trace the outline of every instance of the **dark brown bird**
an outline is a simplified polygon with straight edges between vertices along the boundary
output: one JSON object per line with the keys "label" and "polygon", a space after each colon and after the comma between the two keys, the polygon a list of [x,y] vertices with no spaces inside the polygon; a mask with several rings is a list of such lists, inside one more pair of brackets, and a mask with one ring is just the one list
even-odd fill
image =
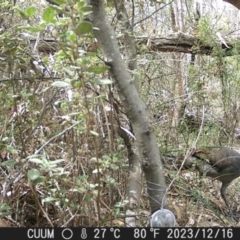
{"label": "dark brown bird", "polygon": [[199,170],[200,174],[208,176],[214,179],[219,180],[222,184],[220,192],[223,199],[225,203],[229,210],[231,217],[235,220],[237,220],[236,216],[234,216],[226,198],[225,194],[227,188],[233,180],[240,176],[240,153],[227,147],[206,147],[194,151],[192,156],[203,161],[199,162],[193,161],[192,158],[186,161],[186,165],[190,166],[194,163],[196,164],[196,168]]}

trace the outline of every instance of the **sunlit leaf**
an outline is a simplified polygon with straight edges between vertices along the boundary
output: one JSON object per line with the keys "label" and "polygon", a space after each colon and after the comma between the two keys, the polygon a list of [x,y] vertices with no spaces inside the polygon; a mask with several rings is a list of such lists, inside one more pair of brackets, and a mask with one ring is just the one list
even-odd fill
{"label": "sunlit leaf", "polygon": [[29,159],[29,161],[34,163],[41,164],[43,163],[41,159],[34,158],[30,158],[32,159]]}
{"label": "sunlit leaf", "polygon": [[85,2],[83,1],[79,1],[77,4],[77,6],[79,10],[82,9],[82,8],[85,4]]}
{"label": "sunlit leaf", "polygon": [[113,81],[109,79],[99,79],[99,84],[104,85],[108,85],[113,83]]}
{"label": "sunlit leaf", "polygon": [[48,197],[44,199],[43,198],[43,202],[48,203],[58,200],[56,198],[52,197]]}
{"label": "sunlit leaf", "polygon": [[51,7],[47,7],[44,11],[42,17],[44,21],[48,23],[52,23],[55,22],[55,18],[54,20],[55,14],[55,10]]}
{"label": "sunlit leaf", "polygon": [[30,17],[34,15],[36,11],[35,7],[32,6],[28,8],[27,7],[26,14]]}
{"label": "sunlit leaf", "polygon": [[71,87],[71,84],[67,82],[61,81],[56,81],[52,83],[52,86],[57,87]]}
{"label": "sunlit leaf", "polygon": [[99,135],[98,133],[94,131],[90,131],[91,134],[96,136],[100,136]]}

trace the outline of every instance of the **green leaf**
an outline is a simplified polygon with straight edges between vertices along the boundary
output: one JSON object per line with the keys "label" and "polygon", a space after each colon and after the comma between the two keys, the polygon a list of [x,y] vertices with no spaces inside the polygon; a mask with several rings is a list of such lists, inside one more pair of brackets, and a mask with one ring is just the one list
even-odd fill
{"label": "green leaf", "polygon": [[86,13],[87,12],[88,13],[92,11],[92,6],[84,6],[81,10]]}
{"label": "green leaf", "polygon": [[34,15],[36,11],[35,7],[32,6],[30,7],[26,10],[26,14],[30,17]]}
{"label": "green leaf", "polygon": [[45,22],[50,23],[54,23],[55,21],[55,17],[54,19],[55,15],[55,10],[51,7],[47,7],[44,11],[42,17]]}
{"label": "green leaf", "polygon": [[99,134],[98,133],[94,131],[90,131],[91,134],[95,136],[99,136]]}
{"label": "green leaf", "polygon": [[33,184],[42,183],[45,181],[45,177],[41,176],[39,178],[32,182]]}
{"label": "green leaf", "polygon": [[67,3],[66,2],[66,0],[54,0],[55,3],[60,5],[61,4]]}
{"label": "green leaf", "polygon": [[77,4],[78,9],[81,10],[82,8],[85,4],[85,2],[83,1],[79,1]]}
{"label": "green leaf", "polygon": [[39,164],[43,164],[42,160],[36,158],[33,158],[29,159],[29,161],[35,163]]}
{"label": "green leaf", "polygon": [[73,87],[78,88],[82,86],[82,82],[78,81],[79,82],[74,82],[73,85]]}
{"label": "green leaf", "polygon": [[0,211],[7,211],[11,209],[11,207],[6,203],[4,203],[0,205]]}
{"label": "green leaf", "polygon": [[98,73],[102,73],[110,69],[110,67],[105,65],[103,66],[97,66],[88,68],[88,71],[91,72],[98,74]]}
{"label": "green leaf", "polygon": [[63,159],[60,159],[56,160],[50,161],[51,164],[56,164],[66,161]]}
{"label": "green leaf", "polygon": [[9,215],[9,211],[11,210],[11,207],[5,203],[4,203],[0,205],[0,216],[5,216]]}
{"label": "green leaf", "polygon": [[43,28],[41,27],[25,26],[21,26],[19,27],[18,28],[18,29],[22,29],[27,30],[31,32],[39,32],[43,30]]}
{"label": "green leaf", "polygon": [[2,161],[1,166],[14,166],[17,162],[14,160],[8,160],[3,162]]}
{"label": "green leaf", "polygon": [[66,40],[68,40],[72,42],[75,42],[77,38],[75,33],[72,31],[68,31],[66,34]]}
{"label": "green leaf", "polygon": [[117,183],[115,179],[110,177],[107,179],[107,183],[110,185],[117,185]]}
{"label": "green leaf", "polygon": [[77,35],[80,35],[92,32],[93,26],[92,28],[92,23],[91,23],[87,21],[82,21],[77,27],[75,31]]}
{"label": "green leaf", "polygon": [[61,81],[56,81],[52,83],[52,86],[57,87],[71,87],[71,84],[67,82]]}
{"label": "green leaf", "polygon": [[29,170],[27,174],[28,178],[31,182],[34,182],[40,178],[40,174],[39,170],[35,169],[30,169],[32,170]]}
{"label": "green leaf", "polygon": [[27,13],[22,10],[18,8],[15,8],[16,10],[19,14],[24,20],[28,20],[28,16]]}
{"label": "green leaf", "polygon": [[16,154],[17,152],[17,150],[13,147],[9,145],[7,145],[7,152],[12,154]]}
{"label": "green leaf", "polygon": [[48,197],[44,199],[43,200],[44,203],[48,203],[58,200],[56,198],[52,197]]}

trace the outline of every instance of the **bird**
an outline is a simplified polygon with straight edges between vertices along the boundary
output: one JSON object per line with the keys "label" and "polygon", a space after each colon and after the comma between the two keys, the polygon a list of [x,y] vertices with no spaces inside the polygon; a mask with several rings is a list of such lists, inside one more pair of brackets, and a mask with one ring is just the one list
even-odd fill
{"label": "bird", "polygon": [[190,158],[187,158],[184,166],[190,167],[194,164],[201,175],[205,175],[215,180],[215,179],[219,180],[222,184],[220,190],[221,196],[225,203],[233,220],[237,221],[238,219],[233,213],[231,209],[228,201],[226,197],[226,190],[233,180],[240,176],[240,153],[228,147],[205,147],[194,150],[191,154]]}

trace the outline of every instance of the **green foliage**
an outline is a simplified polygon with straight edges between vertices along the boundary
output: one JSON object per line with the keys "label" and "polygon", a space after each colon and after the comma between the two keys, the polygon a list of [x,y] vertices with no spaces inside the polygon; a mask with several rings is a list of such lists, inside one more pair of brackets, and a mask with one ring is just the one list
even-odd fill
{"label": "green foliage", "polygon": [[92,25],[91,23],[86,21],[81,21],[83,22],[80,22],[77,26],[75,30],[76,34],[79,35],[86,34],[92,32]]}
{"label": "green foliage", "polygon": [[9,215],[11,208],[7,203],[4,203],[0,205],[0,216],[5,216]]}
{"label": "green foliage", "polygon": [[56,12],[52,7],[47,7],[44,11],[42,15],[43,20],[47,23],[52,23],[56,22],[55,16]]}
{"label": "green foliage", "polygon": [[102,73],[110,69],[110,67],[104,65],[102,66],[96,66],[88,68],[88,71],[94,73],[99,74],[97,73]]}
{"label": "green foliage", "polygon": [[26,9],[26,14],[29,16],[27,17],[32,17],[36,12],[36,8],[32,6]]}
{"label": "green foliage", "polygon": [[39,171],[36,169],[32,169],[30,170],[29,170],[27,174],[29,181],[33,184],[41,183],[43,181],[43,177],[41,176]]}
{"label": "green foliage", "polygon": [[61,81],[56,81],[52,83],[52,86],[61,88],[64,87],[69,87],[72,85],[70,83],[63,81],[65,82]]}
{"label": "green foliage", "polygon": [[203,44],[212,46],[214,34],[213,36],[213,24],[211,18],[207,16],[202,16],[204,17],[201,17],[197,27],[197,37]]}
{"label": "green foliage", "polygon": [[[10,208],[0,210],[0,214],[14,214],[14,220],[26,226],[33,222],[33,226],[46,226],[50,223],[44,222],[46,218],[41,216],[43,208],[46,211],[54,207],[54,216],[47,212],[49,217],[53,222],[57,217],[59,226],[65,224],[71,218],[69,210],[77,215],[69,224],[73,226],[83,225],[88,226],[89,222],[82,224],[84,216],[91,216],[92,206],[96,204],[102,204],[102,197],[106,191],[113,197],[113,201],[105,204],[114,209],[114,203],[123,201],[119,196],[120,188],[120,173],[125,165],[126,158],[122,142],[115,145],[114,141],[118,139],[109,126],[114,126],[113,118],[110,118],[109,109],[114,110],[108,98],[109,91],[113,82],[108,75],[109,67],[99,58],[100,50],[89,51],[90,47],[96,43],[92,32],[93,28],[91,22],[87,21],[85,17],[93,9],[82,1],[67,1],[56,0],[59,6],[49,5],[45,7],[34,5],[28,7],[16,4],[13,17],[17,19],[11,27],[0,33],[0,53],[4,61],[0,61],[3,81],[0,86],[1,115],[0,120],[2,124],[0,146],[2,162],[0,167],[7,168],[10,180],[19,175],[14,184],[17,190],[7,201],[13,199],[23,199],[9,204]],[[49,44],[46,40],[47,51],[41,52],[42,40],[51,39]],[[5,8],[4,15],[10,19],[12,15]],[[123,181],[127,181],[127,171],[123,171],[124,177]],[[100,217],[98,221],[93,219],[95,225],[103,221]],[[20,212],[27,213],[20,220]],[[30,217],[26,216],[29,212],[35,212]],[[41,23],[37,18],[42,15]],[[7,176],[0,176],[1,181]],[[59,211],[67,213],[58,215]],[[43,204],[41,210],[39,203]]]}
{"label": "green foliage", "polygon": [[32,33],[36,33],[41,32],[44,28],[44,26],[34,27],[36,26],[20,26],[19,25],[18,30],[27,30]]}
{"label": "green foliage", "polygon": [[66,2],[66,0],[54,0],[55,3],[61,5],[61,4],[65,4]]}
{"label": "green foliage", "polygon": [[[93,27],[87,16],[93,9],[82,0],[54,0],[58,5],[45,5],[36,0],[29,5],[28,1],[16,1],[14,8],[10,1],[0,1],[1,32],[0,36],[1,74],[0,95],[1,109],[0,152],[2,172],[0,176],[1,182],[10,182],[14,179],[11,186],[11,196],[6,197],[0,208],[0,216],[11,216],[14,222],[21,226],[40,227],[49,225],[49,220],[56,226],[111,226],[124,221],[117,219],[128,203],[126,196],[129,163],[125,145],[114,129],[120,125],[129,130],[129,123],[121,104],[111,77],[108,72],[109,68],[102,59],[102,54],[92,33]],[[176,14],[177,18],[184,22],[177,24],[200,39],[194,47],[196,52],[205,44],[214,48],[212,56],[196,54],[196,61],[190,66],[188,54],[159,53],[149,50],[150,45],[139,44],[137,73],[130,71],[133,76],[137,76],[139,80],[139,92],[147,104],[161,151],[171,152],[175,149],[183,152],[197,141],[197,145],[216,145],[234,142],[234,129],[239,126],[238,106],[240,102],[239,90],[240,76],[239,56],[226,57],[226,52],[222,50],[215,34],[218,30],[218,26],[210,14],[203,14],[198,23],[194,24],[191,9],[193,1],[185,1],[190,13],[182,12],[183,19]],[[149,41],[169,32],[171,18],[167,14],[168,8],[160,10],[154,23],[156,15],[150,16],[142,0],[134,7],[139,8],[139,13],[134,17],[135,23],[149,16],[146,20],[135,25],[134,36],[149,36]],[[107,11],[117,32],[120,30],[112,9],[114,1],[106,1]],[[189,187],[190,182],[186,181],[180,188],[177,195]],[[151,1],[152,7],[167,1]],[[203,202],[198,193],[193,192],[194,198]],[[240,51],[237,45],[230,53],[235,54]],[[122,57],[127,56],[122,47]],[[146,209],[147,205],[145,201],[142,208]],[[124,41],[120,35],[119,42]],[[50,219],[46,222],[46,214]],[[175,169],[172,174],[176,177]],[[173,189],[177,185],[174,181]]]}
{"label": "green foliage", "polygon": [[18,163],[14,160],[6,160],[8,161],[3,161],[5,162],[1,163],[1,166],[4,166],[2,167],[6,166],[11,167],[12,165],[12,167]]}
{"label": "green foliage", "polygon": [[21,9],[17,8],[15,8],[16,10],[22,18],[22,19],[27,20],[28,20],[29,16],[27,12]]}
{"label": "green foliage", "polygon": [[[50,177],[59,176],[63,173],[63,169],[60,167],[58,167],[58,164],[64,162],[64,160],[63,159],[53,160],[49,160],[42,156],[34,155],[28,157],[30,163],[31,162],[37,164],[40,166],[39,172],[39,176],[40,176],[40,172],[44,173],[48,173]],[[33,170],[33,175],[36,174],[35,170]]]}

